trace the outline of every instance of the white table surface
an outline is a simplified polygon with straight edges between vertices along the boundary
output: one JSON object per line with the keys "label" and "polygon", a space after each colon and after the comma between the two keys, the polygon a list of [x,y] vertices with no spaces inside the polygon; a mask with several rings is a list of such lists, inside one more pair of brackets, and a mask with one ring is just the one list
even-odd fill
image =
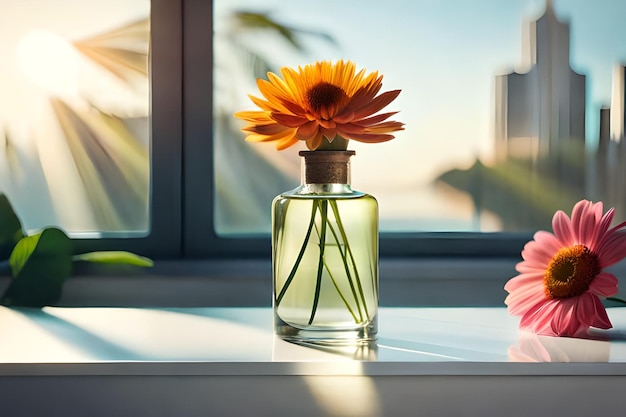
{"label": "white table surface", "polygon": [[[29,309],[0,307],[0,376],[32,374],[132,374],[277,375],[369,375],[472,374],[476,375],[511,374],[571,374],[626,375],[626,308],[608,308],[608,314],[615,328],[607,331],[593,331],[594,339],[577,339],[540,336],[518,331],[518,318],[509,316],[505,308],[380,308],[378,342],[372,346],[331,348],[301,346],[278,339],[273,334],[271,308],[57,308]],[[552,365],[532,366],[526,362],[552,362]]]}
{"label": "white table surface", "polygon": [[15,417],[53,416],[178,417],[235,416],[276,417],[297,415],[301,417],[467,416],[548,417],[556,416],[623,415],[624,406],[623,392],[626,385],[626,308],[612,308],[608,310],[615,329],[595,333],[596,340],[543,337],[517,332],[518,318],[509,316],[504,308],[381,308],[378,343],[370,349],[323,349],[300,346],[277,339],[273,334],[271,308],[64,308],[20,309],[0,308],[0,415]]}

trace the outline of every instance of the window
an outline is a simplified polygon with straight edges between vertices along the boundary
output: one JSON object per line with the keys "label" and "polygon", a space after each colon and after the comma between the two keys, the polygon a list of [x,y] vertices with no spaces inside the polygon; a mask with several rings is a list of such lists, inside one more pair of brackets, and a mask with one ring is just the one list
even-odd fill
{"label": "window", "polygon": [[53,2],[30,0],[22,2],[5,2],[1,19],[4,30],[0,42],[6,62],[2,67],[3,98],[0,102],[0,119],[2,123],[2,140],[0,148],[0,190],[8,195],[28,231],[56,224],[78,240],[86,248],[137,248],[145,253],[180,253],[179,197],[181,132],[180,125],[180,19],[180,3],[171,1],[119,0],[87,3],[73,0]]}
{"label": "window", "polygon": [[[232,112],[252,107],[245,94],[259,95],[253,80],[283,66],[298,66],[318,60],[352,59],[358,67],[384,74],[384,89],[404,90],[390,107],[407,126],[392,142],[371,146],[354,143],[353,186],[378,197],[381,213],[381,256],[443,255],[515,256],[534,230],[550,227],[551,214],[558,209],[570,210],[576,200],[584,197],[617,207],[618,217],[626,217],[626,202],[621,193],[624,181],[624,62],[626,55],[622,21],[626,5],[618,0],[592,3],[567,0],[416,1],[412,0],[343,2],[320,0],[313,9],[306,0],[256,2],[251,0],[119,0],[102,4],[136,8],[135,17],[150,15],[150,48],[148,76],[150,131],[143,134],[143,171],[139,193],[111,199],[112,212],[123,213],[127,207],[143,216],[117,215],[127,224],[81,223],[71,228],[82,249],[128,249],[153,257],[178,258],[269,256],[270,202],[275,195],[298,185],[299,163],[295,149],[278,152],[270,145],[245,143]],[[69,225],[90,214],[84,207],[101,208],[94,188],[82,190],[82,206],[63,196],[76,190],[66,182],[54,196]],[[53,193],[35,193],[22,182],[18,205],[19,213],[35,212],[43,217],[32,221],[32,228],[59,220],[41,209]],[[10,189],[8,167],[15,162],[15,143],[21,131],[4,125],[5,137],[0,143],[0,190]],[[119,191],[120,181],[106,168],[107,181],[95,183]],[[108,32],[94,27],[71,39],[92,39]],[[134,102],[129,95],[120,100],[131,115]],[[83,52],[83,57],[106,69],[107,63]],[[138,106],[146,117],[146,99],[143,95]],[[107,30],[124,27],[110,23]],[[124,150],[119,157],[133,159]]]}
{"label": "window", "polygon": [[[71,0],[58,2],[30,1],[13,4],[3,12],[2,56],[6,57],[1,79],[3,83],[2,118],[4,146],[2,188],[20,209],[26,228],[31,229],[56,224],[73,233],[121,234],[127,235],[148,233],[149,161],[150,135],[148,56],[150,29],[150,3],[145,1],[119,1],[93,3],[89,5]],[[64,13],[54,15],[61,7]]]}
{"label": "window", "polygon": [[179,257],[182,252],[182,215],[181,200],[183,123],[182,116],[182,86],[183,80],[182,57],[182,2],[178,0],[150,0],[150,65],[149,70],[151,95],[150,99],[151,127],[149,210],[149,233],[144,237],[89,239],[81,239],[78,243],[81,250],[129,250],[156,258],[166,258]]}
{"label": "window", "polygon": [[215,182],[213,216],[216,242],[228,242],[269,232],[269,206],[273,195],[297,185],[299,173],[296,150],[276,152],[271,145],[243,143],[233,111],[255,108],[245,94],[260,96],[253,79],[282,66],[294,67],[323,59],[352,59],[359,67],[384,73],[384,90],[400,88],[404,91],[388,110],[401,110],[396,119],[406,122],[406,130],[397,134],[394,141],[376,145],[350,144],[358,152],[353,161],[353,185],[378,197],[381,211],[381,251],[382,255],[449,254],[516,255],[533,230],[549,228],[552,215],[558,209],[568,210],[581,198],[603,201],[625,216],[626,202],[617,184],[622,184],[623,126],[624,68],[619,59],[626,59],[626,49],[617,33],[624,29],[616,16],[626,11],[626,6],[618,1],[590,4],[571,1],[433,1],[359,2],[318,2],[313,10],[301,2],[267,1],[261,7],[250,1],[214,1],[214,154]]}

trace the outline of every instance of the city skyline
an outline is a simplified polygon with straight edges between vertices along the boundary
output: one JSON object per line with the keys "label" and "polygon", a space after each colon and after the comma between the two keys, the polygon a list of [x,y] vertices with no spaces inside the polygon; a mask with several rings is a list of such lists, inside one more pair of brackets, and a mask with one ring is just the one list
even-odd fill
{"label": "city skyline", "polygon": [[[514,70],[525,71],[522,61],[525,24],[541,15],[545,6],[545,0],[478,1],[474,2],[452,0],[435,2],[421,1],[394,1],[385,5],[369,0],[361,2],[357,9],[349,2],[332,3],[333,14],[324,13],[329,9],[322,4],[302,15],[301,1],[292,1],[289,8],[279,1],[266,1],[261,9],[254,1],[216,2],[216,31],[220,28],[220,13],[243,7],[270,12],[272,17],[293,27],[323,31],[335,37],[339,46],[335,48],[322,41],[311,41],[307,56],[295,54],[264,35],[249,41],[272,53],[267,55],[276,66],[298,66],[317,59],[353,59],[359,67],[382,72],[386,89],[403,89],[395,106],[406,125],[406,131],[398,135],[397,139],[381,146],[373,153],[365,146],[354,144],[360,159],[368,159],[363,165],[371,166],[381,156],[411,165],[408,155],[430,153],[432,157],[415,168],[415,173],[403,172],[401,180],[407,185],[432,179],[444,168],[454,165],[471,163],[477,155],[491,161],[493,153],[493,77]],[[626,30],[616,16],[626,15],[626,3],[611,0],[597,4],[572,0],[554,1],[555,14],[572,22],[572,66],[576,71],[588,73],[588,84],[586,137],[593,143],[597,138],[599,119],[590,110],[610,103],[611,75],[615,62],[626,59],[626,46],[618,40],[626,37]],[[256,92],[256,86],[252,82],[242,92],[239,107],[248,106],[246,94]],[[370,173],[364,172],[368,184],[381,185],[383,181]]]}
{"label": "city skyline", "polygon": [[556,16],[552,2],[548,0],[543,14],[536,20],[529,22],[528,38],[524,46],[528,70],[522,73],[516,72],[496,76],[495,141],[496,160],[502,162],[511,157],[535,160],[539,158],[560,152],[566,147],[578,147],[584,150],[586,139],[585,129],[586,117],[586,74],[578,73],[571,68],[570,48],[570,24]]}
{"label": "city skyline", "polygon": [[495,140],[496,160],[495,164],[483,165],[479,160],[469,169],[452,169],[442,174],[441,180],[455,188],[470,195],[479,220],[483,212],[492,212],[501,220],[503,230],[526,230],[537,226],[548,227],[551,213],[574,204],[582,198],[603,202],[621,215],[626,210],[626,200],[623,195],[625,176],[626,147],[623,140],[625,115],[624,110],[624,65],[617,66],[613,75],[610,107],[604,107],[598,113],[601,119],[597,140],[597,149],[587,146],[585,137],[587,78],[585,73],[578,73],[571,68],[570,51],[571,24],[556,15],[551,1],[547,1],[544,14],[528,24],[528,41],[524,48],[527,71],[511,73],[496,76]]}
{"label": "city skyline", "polygon": [[[465,193],[433,187],[433,181],[450,169],[471,167],[478,158],[487,164],[494,161],[495,143],[495,77],[499,74],[528,71],[528,63],[522,60],[529,22],[541,16],[545,9],[545,0],[476,1],[454,0],[440,1],[398,0],[385,3],[363,0],[356,8],[353,2],[319,2],[318,7],[310,8],[301,0],[294,0],[287,5],[277,0],[265,1],[262,7],[251,1],[216,2],[215,13],[216,34],[229,22],[224,17],[229,11],[239,9],[266,12],[273,18],[291,27],[325,32],[334,37],[337,47],[322,40],[304,38],[307,54],[296,54],[269,34],[255,33],[244,39],[277,67],[303,65],[315,60],[352,59],[358,67],[384,74],[383,88],[403,90],[389,111],[398,110],[397,118],[406,124],[404,132],[398,132],[395,140],[373,147],[351,142],[358,155],[352,162],[354,187],[378,196],[381,208],[381,224],[393,224],[393,230],[476,230],[471,199]],[[556,16],[571,23],[571,65],[575,72],[587,74],[585,137],[591,147],[597,142],[600,108],[610,103],[612,74],[615,63],[626,59],[626,28],[619,17],[626,15],[626,2],[608,0],[600,3],[575,0],[553,1]],[[253,80],[237,83],[239,102],[232,103],[237,111],[251,106],[246,94],[259,94]],[[285,166],[281,159],[293,161],[290,151],[276,152],[270,146],[257,150],[270,154],[277,166]],[[492,219],[481,225],[480,230],[494,231],[500,228],[499,220]],[[488,212],[482,218],[491,218]]]}

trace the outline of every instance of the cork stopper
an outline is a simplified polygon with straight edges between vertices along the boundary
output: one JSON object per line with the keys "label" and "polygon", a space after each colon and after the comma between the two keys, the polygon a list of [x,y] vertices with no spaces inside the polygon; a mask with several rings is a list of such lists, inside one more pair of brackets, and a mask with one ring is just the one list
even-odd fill
{"label": "cork stopper", "polygon": [[300,151],[299,155],[303,157],[302,172],[302,178],[303,184],[350,184],[350,169],[349,162],[351,156],[355,155],[355,151],[349,150],[344,151]]}

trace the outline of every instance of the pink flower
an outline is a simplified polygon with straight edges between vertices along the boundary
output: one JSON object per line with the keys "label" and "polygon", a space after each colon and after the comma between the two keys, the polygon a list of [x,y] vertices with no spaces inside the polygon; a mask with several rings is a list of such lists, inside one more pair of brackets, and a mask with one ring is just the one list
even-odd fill
{"label": "pink flower", "polygon": [[534,235],[534,239],[526,244],[522,252],[523,261],[515,266],[519,274],[508,281],[504,288],[509,294],[505,300],[509,313],[521,317],[520,328],[542,335],[569,336],[583,336],[590,327],[608,329],[612,326],[600,298],[614,296],[618,290],[618,280],[613,274],[603,271],[606,267],[615,264],[626,256],[626,235],[619,230],[626,227],[626,221],[609,229],[614,213],[613,207],[603,215],[603,204],[582,200],[574,206],[571,219],[562,211],[556,212],[551,223],[555,234],[540,230]]}

